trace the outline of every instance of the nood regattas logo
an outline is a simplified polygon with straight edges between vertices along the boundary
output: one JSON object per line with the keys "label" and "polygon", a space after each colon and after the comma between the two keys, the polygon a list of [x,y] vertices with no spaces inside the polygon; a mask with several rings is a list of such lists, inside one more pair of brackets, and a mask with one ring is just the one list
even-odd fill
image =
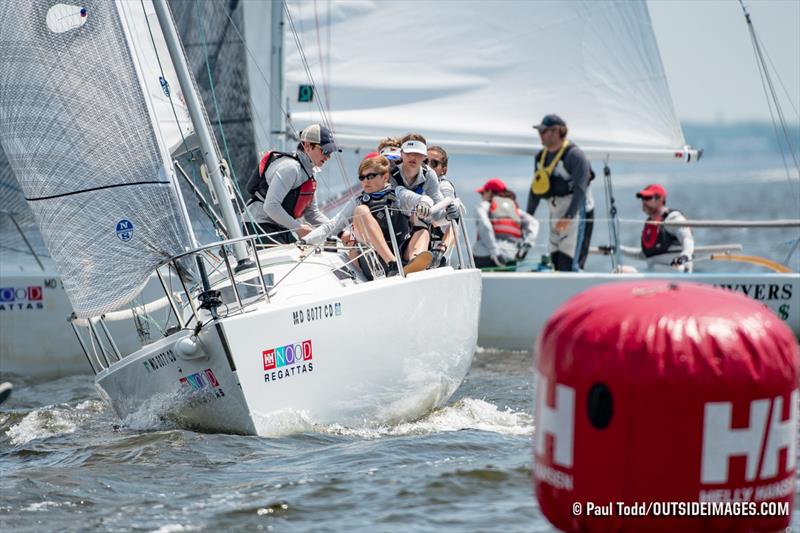
{"label": "nood regattas logo", "polygon": [[17,311],[40,310],[44,308],[43,301],[43,290],[42,286],[31,286],[29,287],[0,287],[0,311]]}
{"label": "nood regattas logo", "polygon": [[312,359],[313,353],[311,340],[303,340],[305,341],[292,343],[282,346],[262,351],[262,356],[263,368],[265,372],[264,377],[265,382],[276,381],[288,377],[313,371],[313,364]]}

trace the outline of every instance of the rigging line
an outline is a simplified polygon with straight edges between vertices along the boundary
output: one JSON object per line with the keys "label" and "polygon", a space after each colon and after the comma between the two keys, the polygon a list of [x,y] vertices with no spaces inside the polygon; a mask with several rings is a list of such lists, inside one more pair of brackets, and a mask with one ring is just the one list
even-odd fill
{"label": "rigging line", "polygon": [[151,27],[149,18],[145,9],[144,0],[140,0],[140,2],[151,41],[161,77],[166,83],[167,91],[167,95],[176,125],[181,137],[183,147],[185,151],[189,152],[188,144],[183,132],[172,97],[172,92],[169,88],[169,83],[163,69],[161,60]]}
{"label": "rigging line", "polygon": [[[800,175],[800,165],[791,145],[784,117],[773,86],[759,43],[750,15],[745,6],[743,0],[738,0],[743,10],[751,39],[757,64],[762,81],[762,85],[770,112],[777,143],[780,150],[790,187],[794,189],[792,182],[788,164],[784,153],[781,146],[780,136],[773,112],[772,105],[774,103],[776,111],[779,115],[785,138],[799,175]],[[773,101],[770,100],[771,93]],[[770,90],[767,89],[767,83]]]}
{"label": "rigging line", "polygon": [[[246,211],[242,208],[245,204],[231,156],[224,128],[222,124],[220,108],[216,94],[214,80],[210,65],[207,45],[207,41],[203,24],[204,20],[201,14],[199,6],[199,0],[195,0],[195,12],[202,45],[212,98],[218,125],[222,139],[227,161],[228,170],[233,179],[229,180],[235,192],[235,202],[237,211],[241,214]],[[233,22],[231,18],[227,17],[230,23],[226,22],[225,33]]]}
{"label": "rigging line", "polygon": [[763,42],[759,37],[758,39],[761,47],[764,51],[764,53],[769,62],[773,72],[778,79],[786,97],[795,114],[795,118],[800,119],[800,112],[794,103],[791,96],[782,79],[778,70],[765,47],[764,48]]}
{"label": "rigging line", "polygon": [[200,12],[200,7],[199,0],[195,0],[195,14],[201,39],[207,73],[209,80],[209,85],[217,121],[223,143],[224,151],[229,162],[228,166],[233,178],[234,182],[238,181],[232,164],[233,160],[230,155],[227,140],[221,120],[221,115],[218,101],[216,95],[215,86],[210,64],[204,26],[203,25],[204,20]]}
{"label": "rigging line", "polygon": [[[271,95],[273,92],[273,87],[262,70],[260,64],[252,50],[248,46],[245,37],[234,21],[231,18],[228,10],[222,10],[231,23],[231,26],[236,32],[239,37],[241,43],[244,47],[252,62]],[[258,119],[258,123],[265,137],[269,138],[270,134],[269,129],[264,126],[267,122],[258,113],[256,109],[253,109]],[[288,116],[288,112],[281,102],[281,110],[285,116]],[[287,123],[287,127],[291,127],[291,125]]]}
{"label": "rigging line", "polygon": [[[295,28],[294,23],[286,3],[282,1],[282,6],[287,19],[299,53],[301,57],[301,61],[307,76],[313,87],[315,84],[305,53],[299,39],[299,35]],[[323,124],[330,129],[330,124],[325,113],[318,100],[314,100],[321,114]],[[327,191],[328,195],[331,195],[331,187],[327,180],[317,180],[323,183]]]}
{"label": "rigging line", "polygon": [[[311,72],[309,64],[303,47],[292,17],[286,2],[282,1],[282,5],[286,14],[287,19],[299,53],[301,58],[301,61],[307,77],[313,86],[317,85]],[[328,114],[318,100],[314,101],[319,110],[324,124],[330,129],[332,129]],[[340,175],[345,189],[349,185],[345,168],[341,158],[337,157],[341,174]]]}

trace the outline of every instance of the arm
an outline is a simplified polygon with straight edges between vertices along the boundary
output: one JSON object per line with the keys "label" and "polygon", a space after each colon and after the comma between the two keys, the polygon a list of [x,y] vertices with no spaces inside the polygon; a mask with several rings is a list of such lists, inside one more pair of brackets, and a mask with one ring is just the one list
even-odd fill
{"label": "arm", "polygon": [[337,234],[344,229],[352,218],[356,204],[354,199],[351,199],[334,217],[316,228],[306,235],[304,239],[307,243],[317,245],[323,243],[331,234]]}
{"label": "arm", "polygon": [[299,164],[295,162],[281,164],[277,163],[275,167],[268,170],[268,174],[272,176],[269,182],[269,186],[263,207],[266,214],[272,221],[290,230],[298,230],[302,224],[283,209],[282,203],[289,191],[299,186],[302,182],[300,177],[301,171]]}
{"label": "arm", "polygon": [[327,223],[330,219],[320,210],[317,201],[316,194],[306,209],[303,215],[303,218],[310,223],[316,226]]}
{"label": "arm", "polygon": [[[681,251],[681,255],[685,255],[690,260],[693,256],[695,246],[693,236],[689,227],[675,227],[665,226],[664,229],[673,235],[677,237],[680,242],[682,247]],[[671,211],[664,221],[678,221],[683,222],[687,220],[685,216],[678,211]]]}
{"label": "arm", "polygon": [[533,194],[532,190],[529,190],[528,201],[526,209],[527,213],[532,216],[534,215],[537,208],[540,200],[539,196]]}
{"label": "arm", "polygon": [[487,243],[487,247],[490,251],[490,256],[495,257],[499,254],[499,247],[488,215],[490,204],[486,201],[482,201],[477,208],[477,233],[480,240]]}
{"label": "arm", "polygon": [[432,170],[426,168],[424,171],[425,181],[423,186],[425,194],[433,200],[434,204],[438,203],[444,199],[444,197],[441,192],[438,178]]}
{"label": "arm", "polygon": [[586,197],[586,190],[589,184],[590,166],[588,161],[582,151],[577,147],[573,147],[570,152],[564,160],[564,167],[568,173],[572,176],[573,188],[573,195],[569,206],[563,218],[574,218],[579,211],[581,207],[585,205]]}
{"label": "arm", "polygon": [[631,247],[623,245],[619,245],[620,253],[625,256],[640,260],[644,260],[646,259],[640,247]]}
{"label": "arm", "polygon": [[527,213],[520,210],[522,231],[525,243],[532,247],[535,243],[539,230],[540,224],[534,217]]}
{"label": "arm", "polygon": [[455,190],[453,184],[446,180],[444,181],[439,181],[439,188],[444,198],[455,198]]}

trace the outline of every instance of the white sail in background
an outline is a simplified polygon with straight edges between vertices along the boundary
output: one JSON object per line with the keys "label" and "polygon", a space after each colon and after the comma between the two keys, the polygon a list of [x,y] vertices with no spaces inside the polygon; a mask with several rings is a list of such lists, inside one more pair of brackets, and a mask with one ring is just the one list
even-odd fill
{"label": "white sail in background", "polygon": [[[645,0],[498,1],[482,2],[472,0],[436,2],[408,0],[371,2],[353,1],[317,2],[289,1],[291,21],[287,20],[285,46],[287,96],[295,129],[322,119],[318,106],[330,109],[330,118],[341,145],[372,148],[379,137],[417,131],[453,150],[488,153],[533,154],[539,141],[531,126],[548,113],[559,113],[570,126],[570,137],[590,155],[611,154],[615,157],[670,158],[686,144],[675,112]],[[314,103],[298,103],[298,86],[310,83],[291,30],[297,30],[315,85]]]}
{"label": "white sail in background", "polygon": [[74,310],[79,317],[95,316],[124,305],[139,292],[156,266],[169,257],[185,250],[190,240],[186,226],[178,214],[180,206],[170,174],[166,142],[169,135],[161,132],[152,106],[142,87],[141,50],[131,51],[129,43],[138,43],[127,29],[117,3],[98,0],[86,0],[75,10],[73,6],[60,12],[86,20],[63,20],[57,31],[47,24],[50,2],[0,2],[0,64],[0,141],[57,267]]}

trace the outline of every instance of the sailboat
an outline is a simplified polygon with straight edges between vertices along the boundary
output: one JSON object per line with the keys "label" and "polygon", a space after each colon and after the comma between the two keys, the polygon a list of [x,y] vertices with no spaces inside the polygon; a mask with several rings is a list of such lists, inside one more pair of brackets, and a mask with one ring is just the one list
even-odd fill
{"label": "sailboat", "polygon": [[[342,142],[354,149],[371,150],[381,137],[417,130],[452,153],[529,157],[531,162],[541,145],[531,126],[548,113],[558,112],[568,120],[570,140],[582,148],[599,172],[592,189],[605,189],[609,208],[613,208],[612,169],[619,160],[684,164],[697,162],[702,152],[686,144],[672,99],[645,1],[575,1],[411,2],[374,4],[288,2],[296,41],[306,42],[315,93],[325,103]],[[794,272],[768,272],[705,274],[611,273],[623,260],[615,255],[606,273],[484,272],[479,344],[485,347],[530,350],[539,331],[554,310],[580,291],[601,283],[655,278],[705,283],[736,290],[767,305],[800,336],[800,275]],[[287,78],[289,95],[299,94],[307,82],[306,65],[298,54],[288,56]],[[291,120],[300,125],[320,118],[314,102],[291,102]],[[609,212],[609,233],[618,241],[619,225],[616,213]],[[420,28],[418,18],[407,13],[415,13],[437,23],[435,30]]]}
{"label": "sailboat", "polygon": [[[148,18],[148,29],[162,32],[169,55],[153,50],[151,41],[136,39],[131,13],[143,4],[135,2],[87,2],[80,6],[52,2],[21,6],[1,5],[0,14],[21,24],[0,26],[0,139],[59,271],[78,322],[87,322],[96,338],[109,337],[91,361],[99,394],[124,422],[146,416],[171,420],[182,427],[249,434],[270,433],[284,416],[299,417],[311,424],[379,423],[414,418],[447,401],[460,384],[470,366],[475,347],[480,299],[480,274],[475,268],[447,268],[387,278],[377,269],[369,282],[340,253],[289,246],[258,249],[254,238],[240,233],[239,216],[229,194],[232,187],[217,153],[166,0],[152,0],[157,24]],[[197,242],[176,179],[164,130],[175,127],[185,134],[170,105],[164,118],[154,100],[141,66],[147,53],[156,54],[160,65],[171,62],[177,82],[162,74],[163,83],[181,89],[229,238],[203,246]],[[121,353],[106,332],[102,316],[121,307],[139,292],[154,270],[165,288],[164,299],[175,321],[164,337],[130,354]]]}
{"label": "sailboat", "polygon": [[[0,146],[0,372],[16,374],[34,380],[59,378],[68,375],[91,373],[91,369],[67,319],[73,312],[59,274],[41,239],[33,217],[2,148]],[[197,84],[207,106],[216,101],[219,105],[219,122],[226,124],[225,137],[232,173],[243,176],[255,163],[255,151],[249,110],[243,44],[229,37],[226,25],[231,20],[241,23],[243,10],[230,5],[221,10],[211,3],[173,2],[178,29],[188,49],[193,72],[202,74]],[[194,152],[187,153],[184,144],[196,145],[191,138],[192,127],[179,87],[166,87],[176,94],[171,103],[160,81],[162,68],[170,70],[171,64],[159,65],[156,55],[144,49],[143,72],[156,105],[165,106],[163,117],[165,142],[183,169],[199,182],[198,158]],[[132,352],[158,335],[161,319],[154,323],[145,319],[145,314],[154,315],[157,310],[151,303],[162,299],[163,292],[157,278],[152,276],[144,291],[127,306],[134,311],[106,314],[105,322],[119,350],[125,353]],[[129,10],[134,39],[154,42],[161,55],[167,54],[162,32],[152,27],[157,23],[153,6],[148,1],[143,9]],[[181,183],[194,229],[203,243],[214,240],[212,223],[200,208],[187,179]],[[171,126],[169,111],[174,106],[187,139],[182,139],[182,131]],[[211,88],[207,72],[222,72]],[[195,18],[200,18],[207,27],[199,31]],[[165,79],[174,79],[174,72],[167,72]],[[48,331],[47,336],[35,335],[36,331]]]}

